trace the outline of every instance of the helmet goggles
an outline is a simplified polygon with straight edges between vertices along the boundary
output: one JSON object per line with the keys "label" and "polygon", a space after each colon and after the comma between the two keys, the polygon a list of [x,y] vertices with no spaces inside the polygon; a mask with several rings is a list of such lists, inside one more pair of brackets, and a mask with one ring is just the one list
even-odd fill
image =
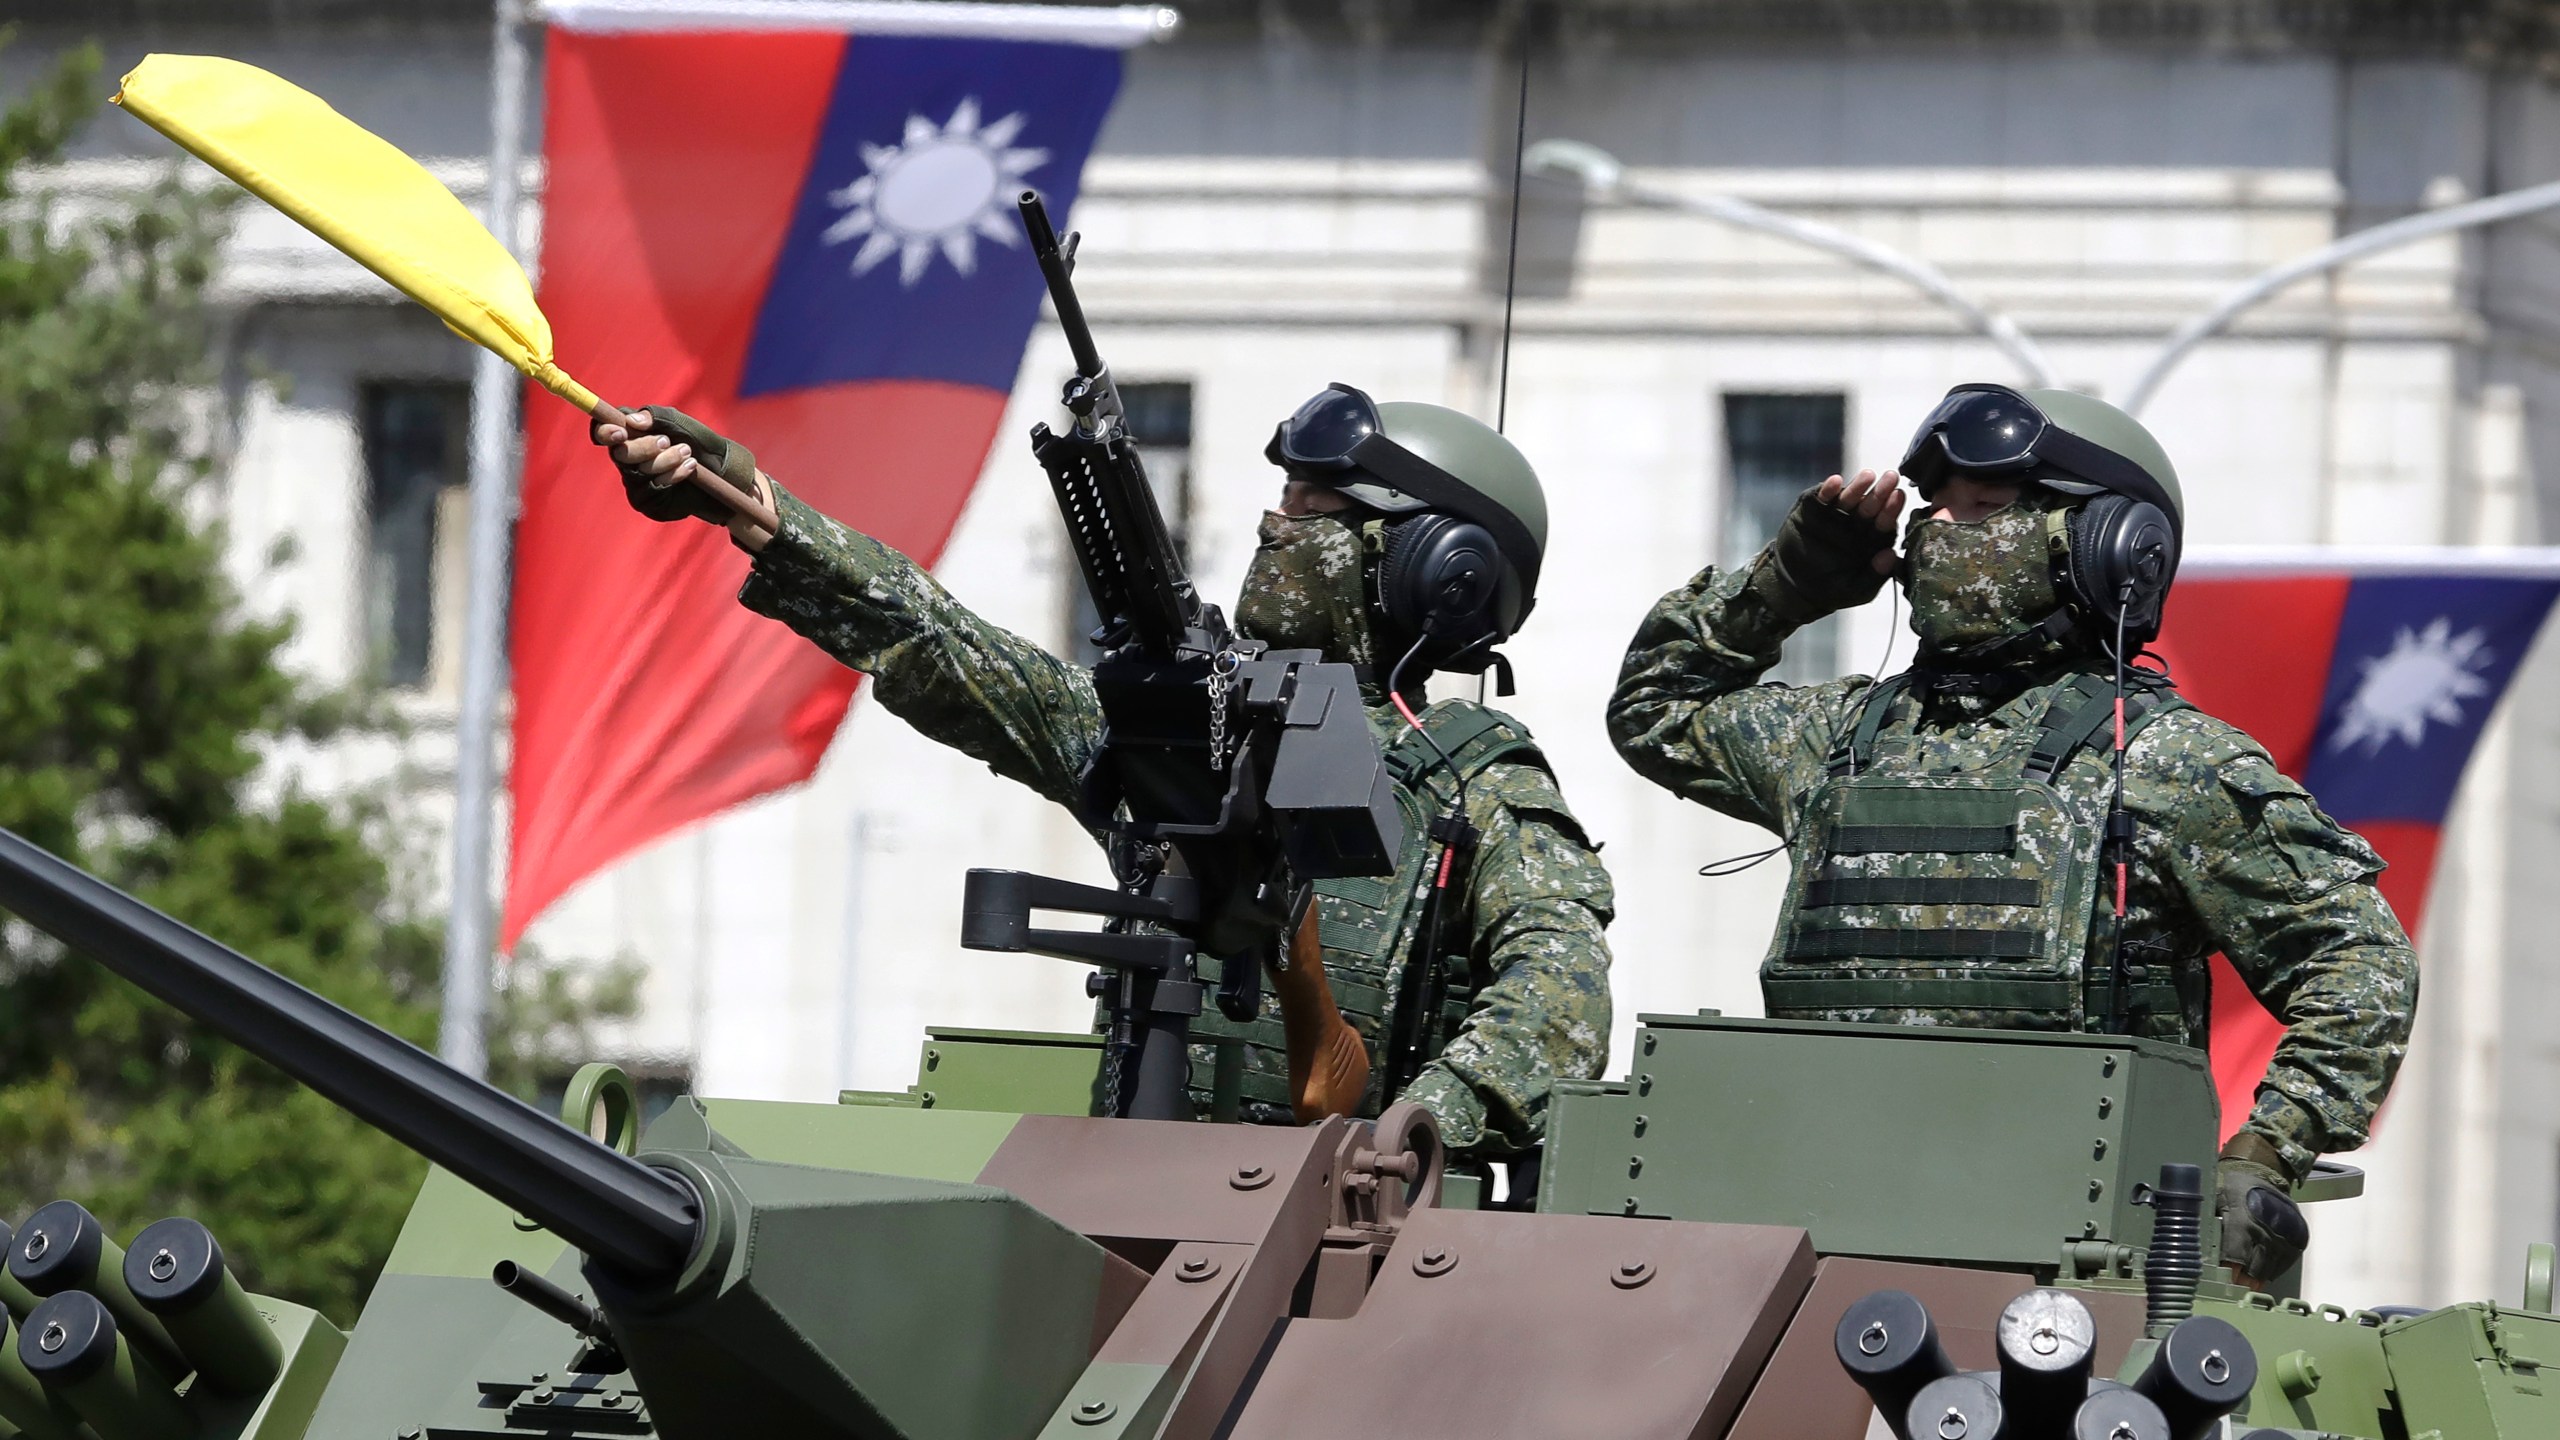
{"label": "helmet goggles", "polygon": [[1337,382],[1305,402],[1276,429],[1265,456],[1275,464],[1294,471],[1309,471],[1321,474],[1348,471],[1359,467],[1354,455],[1364,441],[1381,434],[1383,425],[1375,402],[1362,390]]}
{"label": "helmet goggles", "polygon": [[2151,503],[2172,516],[2178,513],[2163,484],[2135,461],[2052,424],[2030,398],[2006,386],[1973,382],[1953,388],[1921,422],[1900,464],[1901,473],[1913,481],[1925,499],[1954,473],[2000,485],[2052,481],[2095,487]]}

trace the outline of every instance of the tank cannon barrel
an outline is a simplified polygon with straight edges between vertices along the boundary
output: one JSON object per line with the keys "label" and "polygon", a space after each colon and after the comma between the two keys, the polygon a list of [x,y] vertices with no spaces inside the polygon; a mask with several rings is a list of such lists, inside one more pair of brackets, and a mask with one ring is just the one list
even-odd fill
{"label": "tank cannon barrel", "polygon": [[681,1181],[610,1149],[290,981],[6,830],[0,830],[0,905],[200,1022],[558,1235],[616,1273],[644,1282],[673,1278],[691,1253],[701,1226],[698,1202]]}

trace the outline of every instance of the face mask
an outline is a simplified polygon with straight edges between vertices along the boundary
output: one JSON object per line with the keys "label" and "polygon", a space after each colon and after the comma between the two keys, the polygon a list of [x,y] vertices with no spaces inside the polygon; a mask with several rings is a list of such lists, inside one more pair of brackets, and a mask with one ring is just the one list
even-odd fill
{"label": "face mask", "polygon": [[1258,528],[1259,547],[1249,566],[1235,612],[1237,631],[1274,649],[1314,649],[1332,661],[1373,665],[1373,643],[1365,611],[1361,541],[1358,531],[1335,515],[1294,515],[1266,511]]}
{"label": "face mask", "polygon": [[1905,560],[1912,629],[1920,638],[1922,656],[1943,655],[2024,632],[2058,608],[2047,547],[2046,511],[2023,499],[1973,524],[1917,516],[1907,528]]}

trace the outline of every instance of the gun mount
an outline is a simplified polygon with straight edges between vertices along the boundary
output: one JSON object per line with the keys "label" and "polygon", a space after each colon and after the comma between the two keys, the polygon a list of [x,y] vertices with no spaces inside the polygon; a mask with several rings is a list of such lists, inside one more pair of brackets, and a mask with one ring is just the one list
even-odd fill
{"label": "gun mount", "polygon": [[[1166,526],[1109,369],[1102,361],[1071,279],[1077,236],[1059,238],[1038,195],[1025,192],[1018,209],[1077,368],[1061,398],[1075,422],[1065,434],[1038,423],[1030,434],[1101,622],[1092,638],[1105,652],[1092,675],[1105,732],[1083,779],[1079,818],[1109,841],[1118,892],[992,871],[971,872],[963,946],[1047,954],[1102,965],[1092,987],[1108,1014],[1102,1085],[1108,1114],[1158,1120],[1184,1117],[1189,1021],[1201,1012],[1200,952],[1222,961],[1217,1003],[1238,1021],[1258,1012],[1261,963],[1275,951],[1297,887],[1310,880],[1392,872],[1403,827],[1352,668],[1310,651],[1273,651],[1236,635],[1217,606],[1201,601]],[[1032,929],[1035,907],[1105,916],[1108,935],[1147,943],[1095,945],[1071,932]]]}

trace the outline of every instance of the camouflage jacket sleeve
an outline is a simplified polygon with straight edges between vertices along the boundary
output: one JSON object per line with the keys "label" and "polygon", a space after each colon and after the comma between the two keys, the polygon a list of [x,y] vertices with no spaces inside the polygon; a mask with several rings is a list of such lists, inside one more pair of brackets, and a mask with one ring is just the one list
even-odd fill
{"label": "camouflage jacket sleeve", "polygon": [[2417,963],[2407,936],[2374,883],[2384,864],[2362,838],[2336,824],[2243,733],[2190,713],[2157,726],[2167,783],[2183,797],[2163,817],[2168,865],[2213,946],[2222,952],[2255,997],[2286,1026],[2245,1127],[2274,1143],[2297,1179],[2320,1155],[2361,1146],[2407,1050],[2417,993]]}
{"label": "camouflage jacket sleeve", "polygon": [[871,676],[876,700],[927,736],[969,755],[1060,804],[1074,804],[1081,772],[1100,741],[1100,714],[1088,673],[968,610],[907,556],[818,512],[777,485],[775,491],[782,528],[756,559],[739,599],[747,608],[785,623],[848,667]]}
{"label": "camouflage jacket sleeve", "polygon": [[1632,640],[1606,714],[1611,737],[1623,759],[1640,774],[1685,798],[1785,835],[1794,804],[1816,784],[1834,733],[1867,683],[1862,677],[1805,688],[1758,684],[1795,626],[1777,614],[1763,594],[1771,559],[1765,549],[1750,567],[1735,572],[1710,567],[1656,604]]}
{"label": "camouflage jacket sleeve", "polygon": [[1541,1137],[1555,1080],[1598,1077],[1606,1063],[1611,1023],[1606,926],[1613,914],[1614,894],[1608,873],[1547,772],[1537,766],[1496,762],[1469,783],[1469,812],[1481,835],[1468,877],[1475,930],[1469,958],[1486,980],[1459,1031],[1403,1094],[1432,1110],[1453,1153],[1494,1159],[1522,1152]]}

